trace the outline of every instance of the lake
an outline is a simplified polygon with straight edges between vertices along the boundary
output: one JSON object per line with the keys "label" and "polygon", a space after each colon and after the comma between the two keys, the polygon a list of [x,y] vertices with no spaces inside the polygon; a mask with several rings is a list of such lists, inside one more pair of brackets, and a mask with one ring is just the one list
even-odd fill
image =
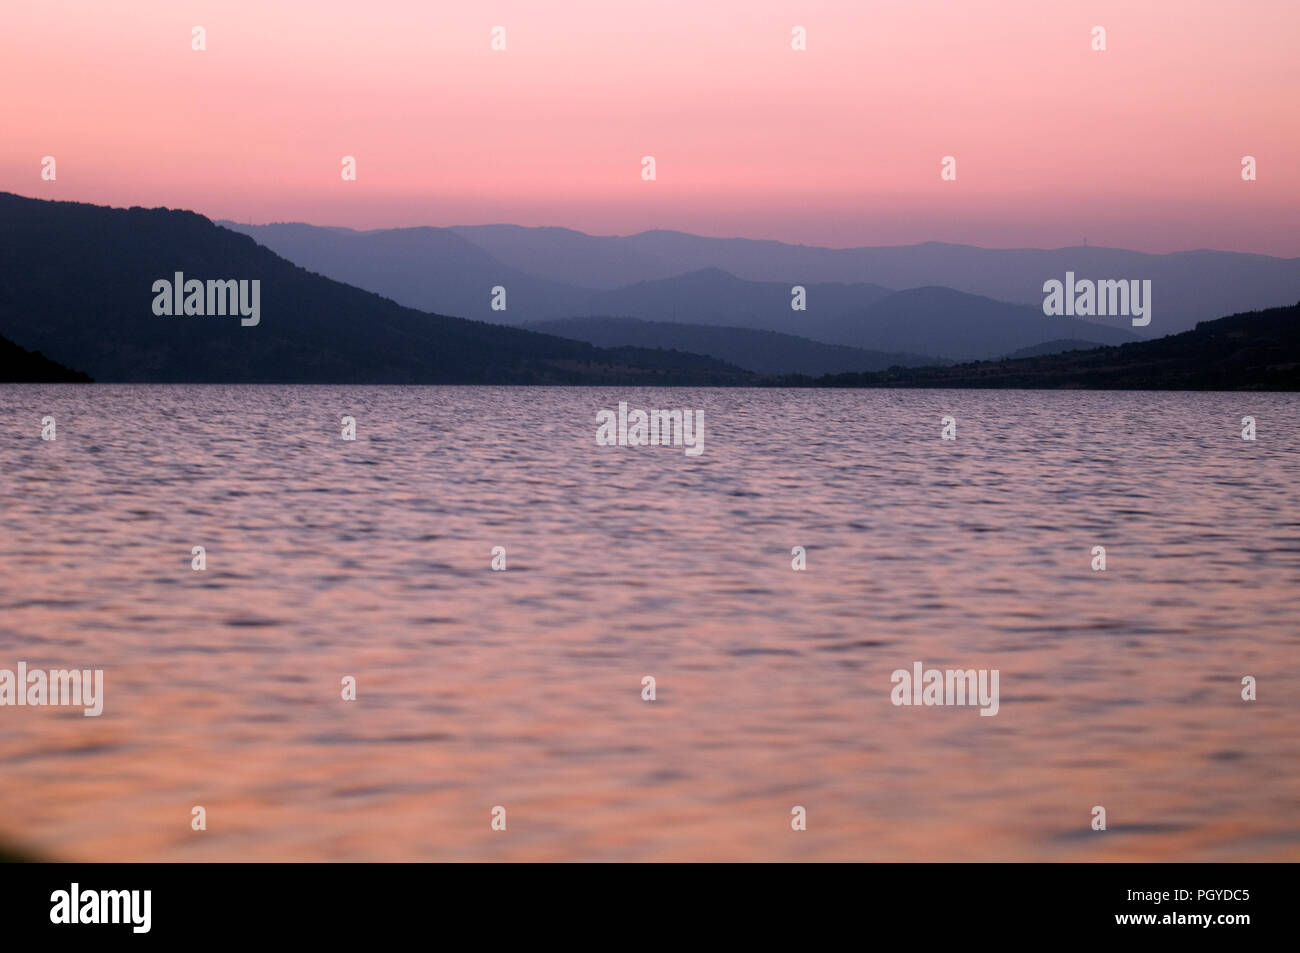
{"label": "lake", "polygon": [[[590,388],[0,385],[0,667],[103,669],[103,715],[66,707],[0,707],[0,840],[46,857],[73,860],[1300,860],[1300,516],[1297,394],[1222,393]],[[597,413],[628,406],[703,411],[704,448],[596,445]],[[999,708],[894,705],[890,673],[924,667],[999,671]],[[1245,415],[1257,418],[1257,440],[1241,439]],[[191,830],[193,807],[206,809],[206,831]],[[955,418],[956,440],[941,440],[942,417]],[[1257,700],[1243,701],[1243,676],[1257,680]],[[41,440],[44,416],[56,419],[56,440]],[[806,831],[791,830],[794,807],[806,809]],[[356,440],[341,439],[343,416],[355,418]],[[1095,806],[1105,807],[1107,830],[1092,830]],[[496,806],[506,808],[506,831],[490,826]],[[355,678],[356,700],[342,699],[344,678]]]}

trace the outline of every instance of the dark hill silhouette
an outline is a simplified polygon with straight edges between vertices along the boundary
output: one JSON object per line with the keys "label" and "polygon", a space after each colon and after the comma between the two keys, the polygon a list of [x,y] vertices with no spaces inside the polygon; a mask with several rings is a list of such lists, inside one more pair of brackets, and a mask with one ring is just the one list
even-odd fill
{"label": "dark hill silhouette", "polygon": [[66,382],[79,383],[90,382],[91,378],[84,373],[67,368],[47,358],[38,351],[32,352],[20,347],[6,338],[0,335],[0,382]]}
{"label": "dark hill silhouette", "polygon": [[[605,351],[583,343],[505,327],[415,311],[381,297],[311,273],[288,262],[251,240],[189,211],[144,208],[116,209],[80,203],[45,201],[0,192],[0,334],[88,372],[98,381],[388,383],[734,383],[750,376],[711,358],[633,349]],[[261,280],[261,324],[243,328],[237,316],[157,316],[152,312],[153,282],[180,272],[187,278]]]}
{"label": "dark hill silhouette", "polygon": [[893,387],[1133,389],[1170,390],[1300,390],[1300,304],[1238,314],[1198,324],[1193,330],[1151,341],[1014,360],[987,361],[940,367],[890,370],[879,373],[834,375],[817,379],[770,379],[766,382],[784,386]]}
{"label": "dark hill silhouette", "polygon": [[1079,350],[1090,350],[1105,346],[1102,342],[1094,340],[1072,339],[1058,339],[1019,349],[1011,353],[1000,355],[1004,359],[1011,360],[1029,357],[1034,357]]}

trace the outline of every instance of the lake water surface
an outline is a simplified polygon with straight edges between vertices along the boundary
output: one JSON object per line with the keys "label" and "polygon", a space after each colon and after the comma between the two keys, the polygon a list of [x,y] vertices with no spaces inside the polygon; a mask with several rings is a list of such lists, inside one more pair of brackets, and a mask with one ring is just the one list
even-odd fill
{"label": "lake water surface", "polygon": [[[69,709],[0,707],[0,838],[46,857],[95,860],[846,859],[877,860],[1300,860],[1300,444],[1298,395],[1052,392],[0,385],[0,668],[103,668],[106,700],[99,719]],[[697,458],[670,447],[596,447],[596,413],[623,400],[635,407],[704,409],[705,449]],[[1000,711],[891,705],[892,671],[925,666],[1000,670]],[[942,416],[957,418],[957,441],[940,440]],[[1258,440],[1241,440],[1242,416],[1257,417]],[[192,806],[206,807],[207,831],[190,830]],[[807,808],[807,831],[791,831],[792,806]],[[342,415],[356,417],[356,442],[340,439]],[[1241,700],[1244,675],[1258,679],[1258,701]],[[1094,545],[1107,547],[1107,571],[1091,571]],[[357,701],[340,699],[341,678],[357,678]],[[1106,807],[1108,831],[1091,830],[1093,806]],[[507,808],[507,831],[489,828],[495,805]],[[40,440],[44,415],[56,417],[57,440]],[[793,546],[806,547],[807,571],[791,570]],[[643,675],[656,678],[657,700],[641,700]],[[193,546],[206,547],[207,570],[191,570]],[[506,547],[507,571],[490,569],[495,546]]]}

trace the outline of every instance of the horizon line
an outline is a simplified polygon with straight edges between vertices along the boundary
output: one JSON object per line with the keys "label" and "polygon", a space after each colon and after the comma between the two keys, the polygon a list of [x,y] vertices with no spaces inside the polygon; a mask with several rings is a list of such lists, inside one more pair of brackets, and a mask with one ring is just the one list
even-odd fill
{"label": "horizon line", "polygon": [[1084,250],[1117,251],[1150,257],[1165,257],[1203,253],[1265,258],[1286,262],[1300,261],[1300,257],[1201,246],[1161,252],[1154,252],[1116,245],[1086,244],[1047,247],[1027,245],[986,245],[930,239],[902,244],[853,245],[835,246],[793,242],[775,238],[757,238],[735,235],[711,235],[666,227],[650,228],[624,234],[587,232],[567,225],[525,225],[502,221],[472,224],[432,225],[397,225],[360,228],[343,225],[320,224],[299,220],[286,220],[257,222],[212,216],[195,208],[161,205],[114,205],[76,199],[52,198],[0,190],[0,195],[10,195],[21,199],[89,205],[102,208],[126,210],[137,208],[153,211],[183,211],[198,215],[215,225],[230,224],[247,227],[300,226],[364,235],[374,233],[427,229],[449,231],[462,229],[507,228],[531,231],[556,230],[595,239],[627,239],[656,234],[668,234],[715,241],[735,241],[837,252],[847,251],[909,249],[932,245],[986,251],[1026,251],[1051,252]]}

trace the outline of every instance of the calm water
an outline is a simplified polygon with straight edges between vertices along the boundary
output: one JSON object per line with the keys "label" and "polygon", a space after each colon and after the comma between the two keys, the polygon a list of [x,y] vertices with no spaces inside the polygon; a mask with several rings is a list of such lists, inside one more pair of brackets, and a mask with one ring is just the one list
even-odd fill
{"label": "calm water", "polygon": [[[0,839],[62,859],[1300,859],[1300,502],[1296,395],[1227,394],[5,385],[0,398],[0,666],[104,668],[106,705],[98,720],[69,709],[0,708]],[[890,673],[913,664],[1000,670],[1000,712],[892,706]],[[596,447],[595,412],[623,399],[639,408],[704,408],[706,449]],[[1089,830],[1093,805],[1107,807],[1109,831]],[[958,418],[957,442],[938,439],[943,415]],[[1242,675],[1258,678],[1258,701],[1240,700]],[[1092,546],[1108,548],[1108,571],[1090,571]],[[190,831],[191,806],[207,808],[208,831]],[[807,807],[808,831],[790,830],[791,806]],[[358,678],[358,701],[340,700],[342,676]],[[1244,414],[1258,417],[1259,440],[1240,439]],[[340,440],[341,415],[357,418],[357,441]],[[807,572],[791,571],[791,547],[807,547]],[[57,417],[57,441],[39,439],[43,415]],[[493,806],[507,807],[507,832],[489,829]],[[207,571],[190,570],[193,545],[207,547]],[[506,547],[508,571],[490,570],[492,547]],[[645,674],[657,678],[657,701],[640,699]]]}

